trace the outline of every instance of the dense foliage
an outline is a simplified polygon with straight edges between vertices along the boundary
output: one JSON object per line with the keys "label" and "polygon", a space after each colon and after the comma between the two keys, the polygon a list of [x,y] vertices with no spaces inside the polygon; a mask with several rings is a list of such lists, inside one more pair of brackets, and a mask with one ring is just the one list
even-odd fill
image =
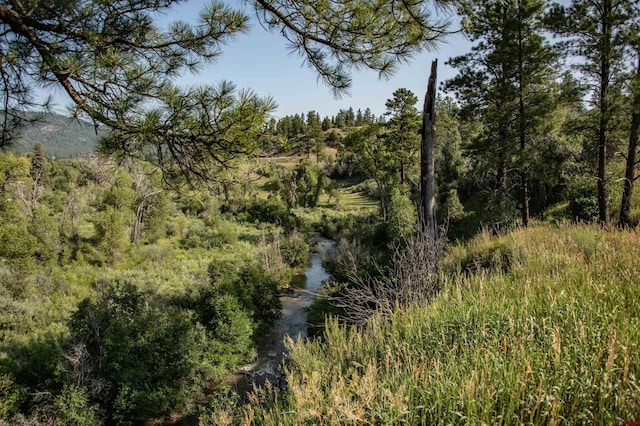
{"label": "dense foliage", "polygon": [[[325,340],[304,343],[289,341],[294,367],[290,369],[288,394],[269,404],[268,393],[260,403],[245,407],[234,422],[272,425],[381,423],[385,424],[480,423],[616,423],[635,416],[640,408],[640,398],[637,393],[640,364],[634,353],[638,350],[640,318],[634,302],[640,290],[640,277],[636,262],[639,232],[604,231],[594,226],[537,226],[496,236],[484,232],[466,244],[452,246],[444,260],[444,291],[429,304],[401,310],[388,319],[375,318],[362,328],[348,328],[331,319],[326,329]],[[220,412],[209,418],[220,418]]]}
{"label": "dense foliage", "polygon": [[[48,136],[53,131],[72,145],[88,130],[80,121],[75,136],[54,116],[22,133],[33,145],[25,155],[0,151],[0,422],[27,424],[137,424],[195,411],[194,404],[209,394],[200,421],[273,424],[513,423],[609,423],[628,420],[640,411],[638,392],[638,300],[640,285],[637,266],[639,206],[637,190],[639,105],[638,1],[576,0],[562,7],[543,0],[455,1],[472,50],[448,61],[460,73],[442,86],[450,97],[437,97],[434,153],[439,220],[448,231],[437,238],[418,227],[420,116],[417,96],[403,87],[390,94],[383,117],[350,108],[324,119],[315,111],[268,120],[275,104],[225,82],[213,87],[179,88],[172,81],[181,71],[218,56],[221,43],[247,28],[246,15],[215,1],[202,12],[200,25],[178,24],[159,29],[152,18],[177,2],[141,0],[112,3],[97,0],[9,1],[0,5],[2,127],[0,146],[15,140],[17,130],[32,118],[31,84],[60,85],[75,102],[75,114],[110,129],[100,141],[101,155],[54,161],[49,155],[67,150]],[[257,0],[249,3],[265,27],[280,32],[337,93],[349,88],[351,67],[365,66],[385,74],[419,48],[431,47],[445,29],[424,2],[388,1],[348,2]],[[324,265],[333,277],[308,318],[324,335],[313,341],[292,342],[286,392],[269,386],[249,395],[248,407],[224,398],[224,378],[239,365],[255,360],[254,338],[280,317],[282,292],[308,260],[313,232],[336,239],[335,249]],[[599,221],[602,227],[568,223]],[[615,215],[622,230],[609,229]]]}
{"label": "dense foliage", "polygon": [[[305,263],[310,248],[301,233],[284,234],[274,217],[264,216],[263,222],[245,221],[242,212],[222,214],[224,202],[207,191],[178,191],[162,188],[160,176],[147,163],[132,163],[125,167],[97,159],[50,161],[38,145],[28,157],[5,153],[0,154],[1,197],[0,244],[0,362],[1,392],[0,415],[3,420],[87,424],[110,423],[127,424],[184,411],[209,388],[219,386],[225,375],[239,365],[250,361],[255,354],[252,335],[278,318],[281,307],[279,294],[289,283],[293,268]],[[253,205],[270,203],[246,200],[234,192],[234,200]]]}

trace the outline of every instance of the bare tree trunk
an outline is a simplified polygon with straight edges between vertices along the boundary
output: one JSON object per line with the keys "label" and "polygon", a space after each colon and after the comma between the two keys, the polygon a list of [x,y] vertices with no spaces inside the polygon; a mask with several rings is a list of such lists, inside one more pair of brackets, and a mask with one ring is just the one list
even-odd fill
{"label": "bare tree trunk", "polygon": [[[619,226],[623,228],[630,226],[630,218],[631,202],[633,194],[634,181],[638,178],[635,171],[638,164],[636,158],[638,145],[640,121],[640,88],[637,87],[633,98],[631,122],[628,150],[626,161],[625,175],[621,205],[619,220]],[[637,76],[640,83],[640,52],[638,52]]]}
{"label": "bare tree trunk", "polygon": [[435,105],[436,97],[437,67],[437,59],[432,62],[427,92],[426,92],[423,110],[421,153],[421,183],[420,194],[421,210],[420,219],[422,230],[429,233],[435,238],[437,233],[436,218],[435,191],[435,163],[434,158],[435,130],[434,126],[436,117]]}
{"label": "bare tree trunk", "polygon": [[130,240],[132,243],[136,243],[141,236],[144,223],[146,205],[149,198],[163,191],[161,190],[157,190],[143,196],[138,205],[136,212],[136,218],[132,230]]}
{"label": "bare tree trunk", "polygon": [[132,243],[136,243],[140,237],[142,232],[142,227],[145,207],[145,203],[146,199],[144,199],[138,206],[136,213],[136,218],[131,232],[131,236],[130,240]]}

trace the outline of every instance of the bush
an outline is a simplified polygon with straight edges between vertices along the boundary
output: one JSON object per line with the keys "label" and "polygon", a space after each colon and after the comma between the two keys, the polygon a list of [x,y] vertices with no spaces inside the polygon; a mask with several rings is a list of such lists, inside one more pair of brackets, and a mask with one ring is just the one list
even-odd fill
{"label": "bush", "polygon": [[284,259],[291,267],[297,267],[306,266],[308,262],[310,247],[305,238],[304,235],[295,231],[281,241],[281,251]]}
{"label": "bush", "polygon": [[464,206],[462,204],[459,198],[457,190],[453,188],[449,190],[446,198],[441,210],[445,214],[448,221],[456,223],[461,221],[465,216]]}
{"label": "bush", "polygon": [[402,241],[414,233],[416,228],[417,221],[416,212],[416,208],[409,197],[401,192],[398,188],[394,188],[391,192],[388,210],[387,235],[391,241]]}
{"label": "bush", "polygon": [[186,249],[199,248],[209,249],[220,248],[227,244],[232,244],[236,242],[238,238],[237,226],[230,222],[221,220],[214,226],[207,226],[202,222],[198,221],[191,224],[184,236],[180,242],[181,247]]}
{"label": "bush", "polygon": [[12,224],[0,225],[0,258],[4,259],[9,265],[23,269],[23,268],[30,269],[34,264],[34,256],[38,249],[38,240],[29,233],[26,224]]}
{"label": "bush", "polygon": [[545,210],[542,216],[544,220],[554,224],[558,224],[566,220],[572,220],[571,215],[569,212],[569,202],[563,202],[552,206]]}
{"label": "bush", "polygon": [[249,315],[241,306],[237,299],[232,295],[221,292],[218,286],[209,286],[201,289],[188,297],[187,305],[196,313],[198,320],[206,329],[210,340],[209,347],[210,351],[209,356],[212,364],[217,371],[221,373],[240,364],[253,357],[254,353],[251,337],[254,329],[254,324]]}
{"label": "bush", "polygon": [[142,293],[129,283],[117,281],[107,287],[95,302],[87,300],[82,302],[70,322],[69,327],[71,335],[67,351],[69,382],[87,391],[91,397],[88,407],[98,404],[105,413],[108,422],[131,424],[137,421],[160,416],[181,408],[190,400],[194,391],[202,391],[207,375],[206,361],[209,349],[209,343],[202,327],[195,323],[192,313],[170,306],[155,306],[149,296]]}
{"label": "bush", "polygon": [[256,221],[270,223],[286,227],[292,220],[290,211],[286,204],[276,197],[271,197],[265,200],[256,198],[246,205],[246,211],[252,221]]}
{"label": "bush", "polygon": [[279,282],[261,266],[255,263],[248,263],[235,272],[231,263],[221,264],[217,262],[210,265],[209,272],[212,283],[221,294],[232,295],[237,299],[241,306],[250,316],[257,325],[274,322],[280,315],[282,306],[279,296]]}
{"label": "bush", "polygon": [[521,256],[521,255],[506,236],[502,235],[496,237],[485,231],[476,236],[463,247],[465,248],[457,247],[452,248],[452,253],[448,259],[448,268],[451,273],[460,272],[465,274],[476,273],[480,271],[490,272],[508,272]]}
{"label": "bush", "polygon": [[594,179],[588,176],[579,175],[569,182],[567,193],[569,200],[568,212],[571,216],[571,220],[578,221],[591,222],[598,217],[597,187]]}
{"label": "bush", "polygon": [[91,404],[90,398],[90,394],[87,389],[71,385],[67,385],[56,399],[55,403],[56,419],[56,424],[61,424],[79,426],[98,426],[102,424],[102,418],[103,414],[97,404]]}
{"label": "bush", "polygon": [[397,311],[415,305],[426,305],[438,294],[442,286],[439,275],[444,243],[444,231],[438,238],[433,236],[428,232],[419,230],[412,235],[392,245],[389,266],[379,269],[376,274],[348,275],[348,283],[343,289],[330,295],[329,299],[336,307],[344,308],[343,316],[346,320],[358,324],[365,324],[373,315],[390,316]]}
{"label": "bush", "polygon": [[2,374],[0,377],[0,424],[2,419],[8,419],[18,412],[21,404],[26,398],[27,389],[23,386],[16,384],[12,375],[8,374]]}

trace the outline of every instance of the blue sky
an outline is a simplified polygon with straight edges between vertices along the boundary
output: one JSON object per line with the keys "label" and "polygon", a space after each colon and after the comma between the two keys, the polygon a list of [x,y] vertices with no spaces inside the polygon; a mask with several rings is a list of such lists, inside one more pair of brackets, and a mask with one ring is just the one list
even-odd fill
{"label": "blue sky", "polygon": [[[353,84],[349,95],[336,100],[327,86],[318,80],[316,74],[303,63],[303,59],[296,53],[291,53],[286,40],[278,34],[271,33],[261,27],[248,7],[246,12],[252,19],[249,33],[240,35],[223,47],[223,52],[216,62],[201,70],[198,75],[185,75],[181,81],[187,83],[214,83],[223,79],[234,82],[238,88],[250,88],[261,96],[272,96],[279,106],[274,115],[278,117],[315,110],[322,116],[332,116],[342,109],[352,107],[356,110],[369,107],[377,116],[384,113],[386,100],[392,97],[392,92],[401,87],[407,88],[417,95],[421,103],[426,90],[431,61],[438,58],[438,80],[442,81],[455,75],[455,71],[444,64],[450,57],[465,53],[472,45],[460,35],[450,36],[440,45],[437,51],[420,53],[407,64],[403,64],[389,80],[379,80],[377,72],[364,70],[353,73]],[[176,10],[176,16],[184,20],[193,22],[206,0],[190,0]]]}
{"label": "blue sky", "polygon": [[[369,107],[377,116],[384,113],[386,100],[392,97],[392,92],[401,87],[407,88],[416,94],[422,103],[427,84],[431,61],[437,57],[439,63],[437,79],[441,82],[452,77],[456,72],[444,64],[451,57],[467,52],[472,45],[460,35],[450,36],[440,44],[438,50],[417,55],[407,64],[403,64],[389,80],[379,80],[377,72],[364,70],[353,73],[353,84],[349,94],[339,99],[334,98],[330,89],[316,78],[316,74],[303,63],[303,59],[296,53],[291,53],[286,40],[278,34],[273,34],[262,28],[255,18],[253,11],[247,6],[246,13],[252,17],[249,32],[238,36],[223,46],[223,53],[215,63],[206,65],[195,75],[188,72],[178,81],[182,84],[213,84],[223,80],[231,81],[239,88],[249,88],[261,96],[271,96],[279,106],[273,115],[277,117],[315,110],[323,117],[335,115],[339,110],[351,107],[355,110]],[[188,0],[161,17],[160,23],[177,19],[195,23],[199,12],[208,0]],[[71,102],[59,91],[54,93],[55,109],[61,110]],[[227,1],[231,5],[244,5],[244,1]]]}

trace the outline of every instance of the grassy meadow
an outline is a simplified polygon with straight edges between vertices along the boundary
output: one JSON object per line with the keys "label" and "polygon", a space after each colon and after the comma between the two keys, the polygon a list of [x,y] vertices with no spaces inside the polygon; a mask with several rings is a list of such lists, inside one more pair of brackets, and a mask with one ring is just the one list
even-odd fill
{"label": "grassy meadow", "polygon": [[[604,231],[594,226],[570,225],[537,225],[495,236],[484,232],[467,243],[449,247],[442,272],[444,291],[429,305],[398,311],[392,318],[372,320],[364,329],[346,328],[329,318],[324,342],[291,342],[292,360],[288,375],[289,392],[269,398],[257,395],[253,405],[246,407],[242,415],[225,417],[230,422],[275,425],[324,424],[609,424],[637,420],[640,412],[640,316],[637,303],[640,299],[640,231]],[[220,424],[225,418],[218,413],[207,420]]]}

